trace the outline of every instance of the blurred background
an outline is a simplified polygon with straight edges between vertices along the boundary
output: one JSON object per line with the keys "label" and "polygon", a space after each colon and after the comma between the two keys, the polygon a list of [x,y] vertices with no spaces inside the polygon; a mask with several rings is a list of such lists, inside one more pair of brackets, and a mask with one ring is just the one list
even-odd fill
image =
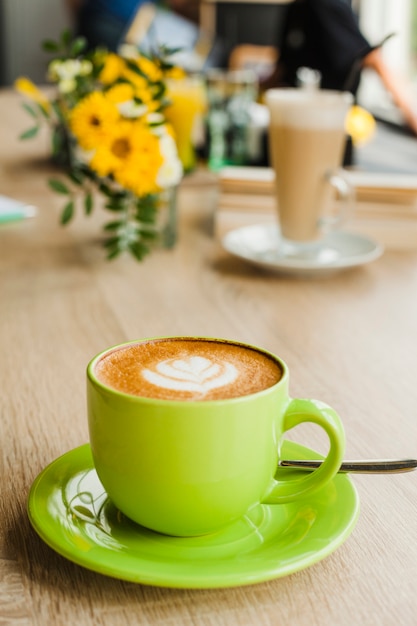
{"label": "blurred background", "polygon": [[[57,38],[64,27],[72,27],[72,17],[65,0],[0,0],[0,85],[11,85],[17,76],[25,74],[37,83],[45,82],[45,66],[47,58],[39,46],[45,38]],[[353,5],[358,14],[361,29],[371,42],[379,41],[387,34],[393,32],[397,35],[384,45],[383,51],[388,63],[406,80],[411,80],[417,93],[417,0],[354,0]],[[271,0],[264,2],[255,1],[189,0],[188,6],[182,10],[193,20],[199,20],[199,16],[203,15],[204,25],[214,29],[230,49],[239,44],[246,43],[276,46],[282,5]],[[378,83],[378,79],[372,75],[362,82],[360,99],[388,115],[395,116],[395,112],[390,109],[389,97]],[[216,5],[214,25],[208,24],[205,11],[207,6]]]}
{"label": "blurred background", "polygon": [[[18,76],[25,75],[38,84],[46,83],[45,69],[49,57],[41,50],[41,42],[46,39],[57,39],[64,28],[74,26],[68,0],[0,0],[0,86],[10,86]],[[181,0],[179,13],[203,30],[208,30],[224,43],[223,56],[217,61],[219,65],[228,66],[232,50],[240,44],[251,44],[279,48],[279,34],[280,18],[285,7],[279,0],[269,0],[261,2],[254,0]],[[383,45],[383,54],[387,63],[412,92],[413,101],[417,103],[417,0],[353,0],[352,4],[358,15],[361,29],[370,42],[376,43],[391,32],[396,34]],[[358,96],[358,102],[380,120],[389,124],[391,128],[404,131],[401,115],[375,73],[364,71]],[[415,142],[415,137],[409,137],[410,141]]]}

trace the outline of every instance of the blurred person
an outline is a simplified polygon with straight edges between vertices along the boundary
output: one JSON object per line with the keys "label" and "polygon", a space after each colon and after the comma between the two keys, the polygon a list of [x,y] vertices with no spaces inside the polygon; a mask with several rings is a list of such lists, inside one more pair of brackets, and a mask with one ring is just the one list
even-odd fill
{"label": "blurred person", "polygon": [[99,46],[105,47],[112,51],[116,51],[118,45],[122,38],[127,26],[144,0],[66,0],[67,4],[72,12],[75,26],[75,34],[86,38],[89,48],[92,49]]}
{"label": "blurred person", "polygon": [[281,32],[278,61],[274,72],[263,85],[263,89],[278,86],[298,86],[297,71],[302,67],[307,67],[320,72],[321,76],[320,86],[325,89],[346,90],[356,95],[359,86],[362,70],[368,68],[375,71],[379,76],[383,84],[402,113],[406,124],[417,135],[417,115],[405,88],[386,64],[381,51],[381,47],[387,38],[374,47],[369,43],[359,28],[357,17],[352,9],[350,0],[295,0],[287,6]]}
{"label": "blurred person", "polygon": [[151,2],[151,3],[169,8],[186,19],[194,22],[198,20],[198,0],[169,0],[163,4],[155,0],[65,0],[72,14],[75,26],[75,34],[86,38],[89,50],[101,46],[112,51],[116,51],[130,23],[141,5]]}

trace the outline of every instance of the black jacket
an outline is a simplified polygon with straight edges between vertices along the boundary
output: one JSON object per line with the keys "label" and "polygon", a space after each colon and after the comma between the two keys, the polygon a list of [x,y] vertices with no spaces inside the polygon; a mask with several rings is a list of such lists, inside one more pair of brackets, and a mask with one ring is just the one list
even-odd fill
{"label": "black jacket", "polygon": [[289,5],[281,36],[279,65],[281,81],[286,86],[296,86],[296,71],[303,66],[321,71],[322,76],[321,87],[329,89],[348,90],[355,94],[359,83],[362,60],[373,48],[362,34],[359,28],[356,16],[351,7],[349,0],[297,0]]}

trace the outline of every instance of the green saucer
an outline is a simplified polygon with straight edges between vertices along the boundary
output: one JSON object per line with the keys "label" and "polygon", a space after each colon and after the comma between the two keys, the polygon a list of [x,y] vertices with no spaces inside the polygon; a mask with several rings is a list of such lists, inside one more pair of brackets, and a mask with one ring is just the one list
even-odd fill
{"label": "green saucer", "polygon": [[[30,520],[35,530],[50,547],[68,559],[91,570],[117,578],[149,585],[182,588],[217,588],[252,584],[288,575],[312,565],[330,554],[345,541],[355,526],[359,511],[359,498],[348,475],[339,474],[324,488],[308,498],[284,505],[260,505],[232,525],[214,534],[202,537],[180,538],[165,536],[146,529],[132,522],[117,510],[109,500],[95,472],[89,445],[87,444],[65,454],[47,466],[34,482],[29,495],[28,510]],[[283,458],[321,458],[315,452],[287,440],[283,445]],[[292,470],[280,469],[279,480],[290,479],[295,475]]]}

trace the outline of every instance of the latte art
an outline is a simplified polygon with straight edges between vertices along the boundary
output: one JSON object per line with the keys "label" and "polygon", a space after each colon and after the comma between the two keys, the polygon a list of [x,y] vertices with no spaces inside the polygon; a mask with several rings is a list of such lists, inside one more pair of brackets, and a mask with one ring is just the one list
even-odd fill
{"label": "latte art", "polygon": [[117,391],[134,396],[167,400],[190,401],[206,401],[233,398],[237,398],[259,392],[276,384],[283,375],[279,363],[262,351],[231,342],[196,338],[168,338],[145,341],[129,344],[108,352],[95,364],[95,374],[101,383]]}
{"label": "latte art", "polygon": [[142,371],[142,376],[149,382],[157,386],[173,390],[194,392],[203,394],[210,390],[230,384],[235,381],[238,375],[238,371],[234,365],[225,361],[215,362],[202,356],[191,356],[186,359],[171,359],[161,362],[156,365],[154,370],[146,369]]}

